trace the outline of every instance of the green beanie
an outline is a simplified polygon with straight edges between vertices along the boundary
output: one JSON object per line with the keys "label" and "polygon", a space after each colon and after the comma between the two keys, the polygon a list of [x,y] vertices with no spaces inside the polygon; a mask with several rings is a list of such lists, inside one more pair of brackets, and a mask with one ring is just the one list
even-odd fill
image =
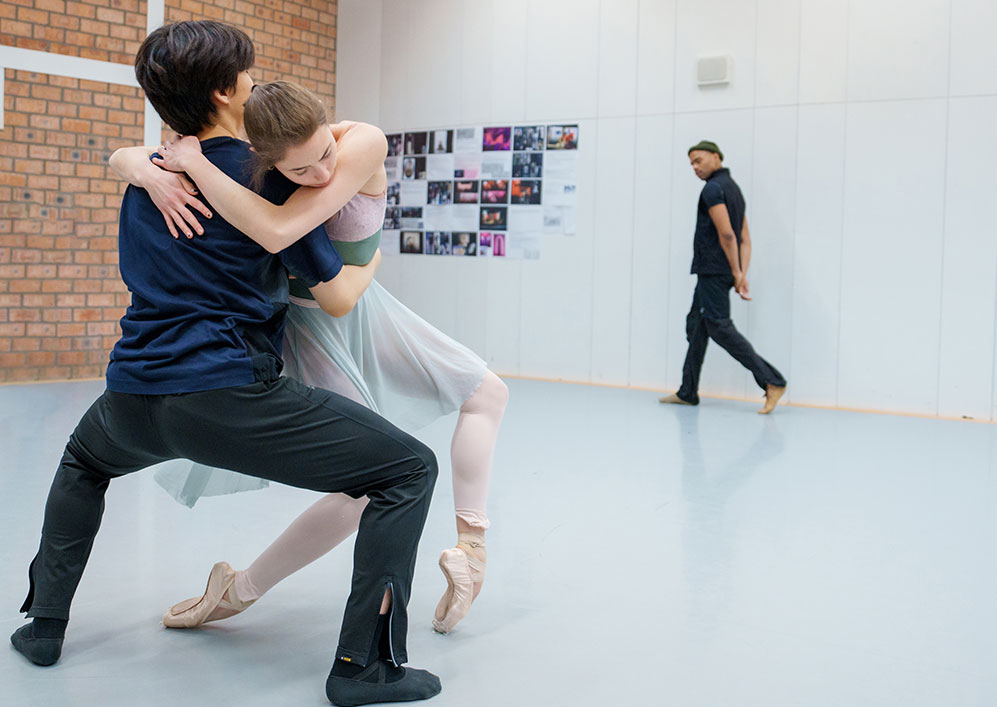
{"label": "green beanie", "polygon": [[724,158],[723,154],[716,143],[708,140],[702,140],[697,144],[688,149],[687,155],[693,151],[700,150],[711,152],[717,154],[722,161]]}

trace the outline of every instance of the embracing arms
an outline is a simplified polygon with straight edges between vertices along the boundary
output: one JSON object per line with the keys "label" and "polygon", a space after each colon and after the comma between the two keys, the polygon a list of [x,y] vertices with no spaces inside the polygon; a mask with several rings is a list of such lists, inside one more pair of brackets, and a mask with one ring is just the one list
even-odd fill
{"label": "embracing arms", "polygon": [[[178,230],[190,238],[195,233],[201,235],[204,231],[192,209],[207,218],[211,218],[211,209],[196,197],[197,189],[183,175],[165,170],[150,162],[149,158],[158,148],[140,147],[120,148],[111,157],[110,166],[123,179],[147,190],[153,202],[162,213],[172,236],[177,237]],[[351,311],[359,298],[370,284],[381,258],[378,250],[371,262],[364,266],[345,265],[337,276],[312,288],[311,292],[322,309],[332,316],[341,317]],[[331,127],[337,140],[357,124],[344,123]],[[293,234],[292,242],[308,231]],[[317,192],[321,189],[300,189],[305,192]],[[322,221],[329,217],[323,215]]]}
{"label": "embracing arms", "polygon": [[169,148],[167,158],[155,161],[170,170],[187,172],[209,203],[231,224],[272,253],[280,251],[329,219],[363,188],[382,165],[388,149],[383,132],[374,126],[356,122],[343,128],[337,141],[337,163],[330,183],[321,188],[300,188],[282,205],[275,205],[234,181],[207,160],[201,153],[196,138],[186,136]]}
{"label": "embracing arms", "polygon": [[387,149],[383,131],[372,125],[345,121],[329,126],[337,143],[338,158],[332,181],[323,188],[299,188],[282,206],[275,205],[232,180],[203,156],[195,137],[182,138],[170,151],[169,162],[159,161],[169,172],[148,159],[158,148],[145,146],[121,148],[112,155],[109,164],[121,178],[148,191],[155,204],[163,213],[171,233],[176,238],[178,229],[188,237],[204,233],[191,209],[211,218],[211,209],[194,196],[198,190],[178,171],[185,171],[199,186],[204,196],[227,221],[273,254],[279,252],[327,220],[367,184],[383,164]]}
{"label": "embracing arms", "polygon": [[330,281],[320,283],[308,289],[316,301],[325,312],[334,317],[342,317],[349,313],[370,284],[381,259],[381,251],[377,249],[369,263],[362,266],[344,265],[339,274]]}
{"label": "embracing arms", "polygon": [[171,235],[176,239],[179,230],[189,238],[195,233],[203,236],[203,230],[192,210],[196,210],[206,218],[211,218],[211,211],[203,202],[196,198],[197,190],[184,175],[163,170],[152,163],[149,158],[157,149],[153,147],[138,146],[117,149],[110,157],[109,165],[118,176],[133,185],[144,188],[163,215]]}

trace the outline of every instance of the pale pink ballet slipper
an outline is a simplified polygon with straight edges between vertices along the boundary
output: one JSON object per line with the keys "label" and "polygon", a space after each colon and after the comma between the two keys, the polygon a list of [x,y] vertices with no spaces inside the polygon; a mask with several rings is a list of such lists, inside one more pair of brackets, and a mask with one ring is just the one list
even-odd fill
{"label": "pale pink ballet slipper", "polygon": [[[219,562],[214,565],[210,573],[204,594],[199,597],[190,598],[173,606],[164,614],[162,621],[167,628],[193,628],[208,622],[227,618],[239,613],[253,604],[255,600],[241,601],[236,594],[235,585],[236,572],[225,562]],[[216,609],[223,610],[216,613]]]}
{"label": "pale pink ballet slipper", "polygon": [[448,586],[435,611],[433,625],[435,631],[446,634],[467,614],[474,599],[474,585],[484,581],[486,563],[474,557],[473,550],[485,547],[484,536],[476,533],[459,533],[457,547],[441,551],[439,565],[447,581]]}

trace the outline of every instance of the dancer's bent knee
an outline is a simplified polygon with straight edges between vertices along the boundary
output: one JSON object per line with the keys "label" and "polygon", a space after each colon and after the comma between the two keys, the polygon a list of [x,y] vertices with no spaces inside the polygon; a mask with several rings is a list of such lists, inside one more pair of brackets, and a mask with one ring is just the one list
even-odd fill
{"label": "dancer's bent knee", "polygon": [[476,391],[465,402],[460,409],[460,413],[471,414],[488,414],[499,419],[503,416],[509,397],[509,390],[507,385],[495,374],[487,370],[484,378]]}

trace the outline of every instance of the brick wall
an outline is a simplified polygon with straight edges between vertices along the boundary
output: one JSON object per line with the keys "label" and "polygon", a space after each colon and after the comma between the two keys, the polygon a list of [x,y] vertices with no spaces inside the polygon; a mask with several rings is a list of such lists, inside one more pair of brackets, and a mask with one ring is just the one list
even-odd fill
{"label": "brick wall", "polygon": [[0,138],[0,381],[100,377],[119,329],[117,323],[129,299],[117,272],[117,213],[122,187],[104,165],[108,154],[119,146],[142,141],[143,102],[136,88],[21,72],[6,71],[5,126]]}
{"label": "brick wall", "polygon": [[[103,376],[108,351],[120,333],[118,322],[130,300],[118,274],[116,245],[118,206],[124,186],[105,165],[109,154],[118,147],[143,142],[143,103],[141,91],[132,87],[5,69],[5,127],[0,132],[0,382],[93,378]],[[166,20],[218,19],[244,28],[257,46],[257,65],[252,74],[258,82],[290,77],[333,103],[335,75],[336,3],[323,1],[242,0],[167,0]],[[0,7],[0,44],[130,65],[145,32],[146,4],[137,0],[66,1],[62,0],[4,0]]]}

